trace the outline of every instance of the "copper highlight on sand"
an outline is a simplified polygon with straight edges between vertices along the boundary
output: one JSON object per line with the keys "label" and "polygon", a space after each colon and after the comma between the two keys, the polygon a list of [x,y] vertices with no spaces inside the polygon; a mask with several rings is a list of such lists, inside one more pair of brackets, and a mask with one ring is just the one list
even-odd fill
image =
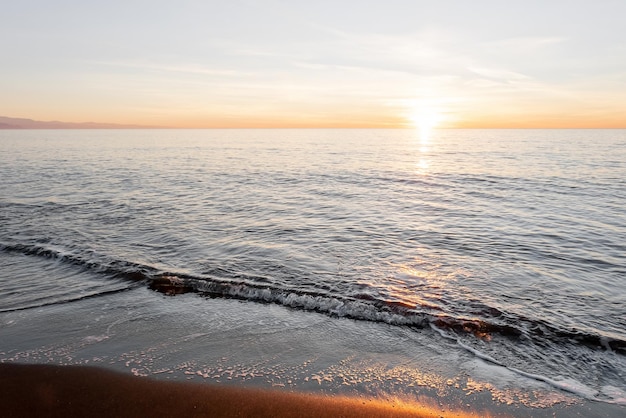
{"label": "copper highlight on sand", "polygon": [[232,387],[156,381],[95,368],[71,366],[1,364],[0,369],[0,399],[5,416],[18,417],[45,416],[52,417],[72,417],[87,416],[96,417],[175,416],[194,417],[198,416],[225,417],[245,416],[264,417],[376,417],[464,417],[489,416],[482,413],[479,415],[437,408],[424,404],[411,403],[395,399],[391,400],[323,396]]}

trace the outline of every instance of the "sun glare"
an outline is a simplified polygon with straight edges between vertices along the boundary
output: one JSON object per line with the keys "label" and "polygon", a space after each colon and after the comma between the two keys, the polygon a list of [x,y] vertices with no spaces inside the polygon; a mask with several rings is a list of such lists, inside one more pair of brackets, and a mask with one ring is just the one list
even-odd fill
{"label": "sun glare", "polygon": [[443,119],[441,114],[436,108],[427,106],[417,106],[412,110],[412,114],[410,115],[410,119],[413,126],[419,130],[421,134],[428,135],[434,128],[438,127],[442,120]]}

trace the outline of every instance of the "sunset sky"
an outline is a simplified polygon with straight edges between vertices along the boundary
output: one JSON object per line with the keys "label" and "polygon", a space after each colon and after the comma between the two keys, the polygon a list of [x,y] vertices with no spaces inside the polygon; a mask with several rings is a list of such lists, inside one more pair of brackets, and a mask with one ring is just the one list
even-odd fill
{"label": "sunset sky", "polygon": [[126,123],[175,127],[409,127],[414,125],[448,127],[626,127],[626,1],[486,1],[312,0],[147,1],[24,0],[3,2],[0,29],[0,115],[45,120]]}

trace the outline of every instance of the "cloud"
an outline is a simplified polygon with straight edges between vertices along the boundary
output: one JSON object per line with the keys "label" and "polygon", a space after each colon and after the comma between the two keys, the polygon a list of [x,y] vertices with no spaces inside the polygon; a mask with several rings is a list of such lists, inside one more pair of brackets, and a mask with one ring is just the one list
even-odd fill
{"label": "cloud", "polygon": [[494,48],[512,51],[515,51],[516,53],[532,51],[538,49],[556,45],[569,41],[568,37],[559,37],[555,36],[549,37],[538,37],[528,36],[526,37],[516,37],[501,39],[494,41],[483,42],[482,45],[487,48]]}
{"label": "cloud", "polygon": [[469,67],[468,70],[473,73],[489,79],[507,82],[516,82],[530,80],[532,79],[532,77],[513,71],[503,69],[493,68]]}
{"label": "cloud", "polygon": [[251,71],[245,71],[229,69],[224,69],[212,68],[198,64],[176,65],[170,65],[132,61],[110,61],[104,62],[95,60],[94,64],[104,66],[131,69],[141,72],[150,72],[177,73],[193,75],[201,75],[219,77],[252,77],[255,73]]}

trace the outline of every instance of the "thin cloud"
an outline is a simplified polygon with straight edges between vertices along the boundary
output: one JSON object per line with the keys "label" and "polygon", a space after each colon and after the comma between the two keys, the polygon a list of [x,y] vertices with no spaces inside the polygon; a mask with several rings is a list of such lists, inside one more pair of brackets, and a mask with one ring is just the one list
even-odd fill
{"label": "thin cloud", "polygon": [[492,68],[471,67],[467,69],[473,73],[489,79],[510,82],[514,82],[530,80],[533,78],[530,76],[513,71],[507,70],[506,69]]}
{"label": "thin cloud", "polygon": [[556,45],[566,42],[570,39],[566,37],[549,36],[544,37],[516,37],[484,42],[483,45],[489,48],[496,48],[500,49],[513,50],[519,53],[521,51],[529,51]]}
{"label": "thin cloud", "polygon": [[132,69],[140,71],[151,72],[178,73],[224,77],[250,77],[255,75],[255,72],[227,69],[221,69],[211,68],[200,65],[188,64],[190,65],[167,65],[150,63],[113,61],[102,62],[97,60],[94,64],[103,66]]}

